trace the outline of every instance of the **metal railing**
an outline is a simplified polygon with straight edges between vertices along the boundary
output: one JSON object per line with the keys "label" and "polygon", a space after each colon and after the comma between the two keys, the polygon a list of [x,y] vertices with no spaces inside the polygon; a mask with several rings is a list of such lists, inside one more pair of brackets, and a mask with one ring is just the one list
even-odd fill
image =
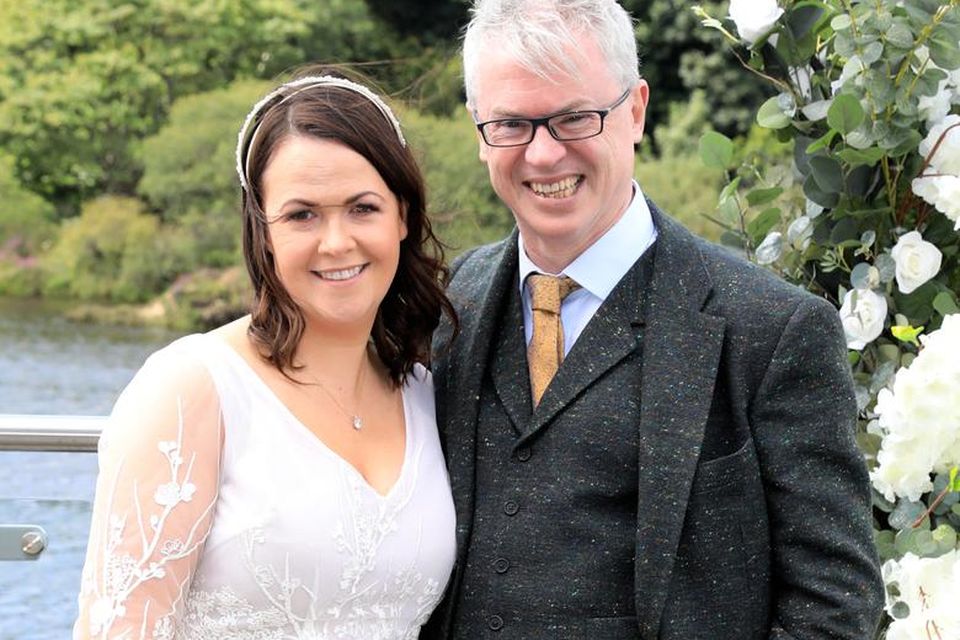
{"label": "metal railing", "polygon": [[[53,452],[95,452],[106,418],[99,416],[20,415],[0,414],[0,451]],[[48,534],[43,527],[34,524],[0,523],[0,561],[37,560],[48,544]]]}
{"label": "metal railing", "polygon": [[0,414],[0,451],[90,452],[96,452],[98,439],[107,418],[100,416],[21,415]]}

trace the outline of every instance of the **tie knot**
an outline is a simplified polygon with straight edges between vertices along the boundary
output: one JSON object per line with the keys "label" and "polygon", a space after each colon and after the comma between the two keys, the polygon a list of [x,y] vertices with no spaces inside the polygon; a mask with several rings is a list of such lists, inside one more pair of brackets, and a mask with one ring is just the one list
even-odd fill
{"label": "tie knot", "polygon": [[532,308],[536,310],[559,314],[562,301],[572,292],[581,286],[568,276],[554,276],[534,273],[528,276],[527,282],[530,287]]}

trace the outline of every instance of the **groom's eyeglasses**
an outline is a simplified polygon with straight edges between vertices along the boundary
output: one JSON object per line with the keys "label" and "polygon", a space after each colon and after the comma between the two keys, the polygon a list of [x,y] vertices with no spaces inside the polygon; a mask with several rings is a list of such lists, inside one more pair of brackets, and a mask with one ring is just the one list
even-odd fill
{"label": "groom's eyeglasses", "polygon": [[559,141],[573,141],[594,137],[602,133],[604,120],[611,111],[624,102],[630,93],[628,88],[615,102],[605,109],[572,111],[555,114],[544,118],[504,118],[475,123],[485,143],[493,147],[511,147],[520,146],[531,143],[538,127],[545,126],[553,138]]}

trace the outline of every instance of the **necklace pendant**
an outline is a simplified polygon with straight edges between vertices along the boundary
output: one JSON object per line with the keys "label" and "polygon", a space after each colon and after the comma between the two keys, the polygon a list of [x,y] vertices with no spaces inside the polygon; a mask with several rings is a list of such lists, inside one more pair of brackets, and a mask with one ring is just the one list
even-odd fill
{"label": "necklace pendant", "polygon": [[361,417],[358,415],[354,415],[352,418],[352,425],[354,429],[358,431],[362,429],[363,425]]}

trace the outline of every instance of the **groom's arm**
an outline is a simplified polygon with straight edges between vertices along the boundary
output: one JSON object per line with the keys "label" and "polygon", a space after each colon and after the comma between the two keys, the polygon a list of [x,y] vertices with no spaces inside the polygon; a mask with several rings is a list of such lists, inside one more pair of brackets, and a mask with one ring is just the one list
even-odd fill
{"label": "groom's arm", "polygon": [[774,592],[771,640],[863,640],[873,638],[883,602],[883,585],[873,542],[870,492],[865,464],[855,441],[856,406],[843,333],[835,308],[824,300],[805,296],[786,323],[752,404],[750,421],[760,463],[770,522]]}

